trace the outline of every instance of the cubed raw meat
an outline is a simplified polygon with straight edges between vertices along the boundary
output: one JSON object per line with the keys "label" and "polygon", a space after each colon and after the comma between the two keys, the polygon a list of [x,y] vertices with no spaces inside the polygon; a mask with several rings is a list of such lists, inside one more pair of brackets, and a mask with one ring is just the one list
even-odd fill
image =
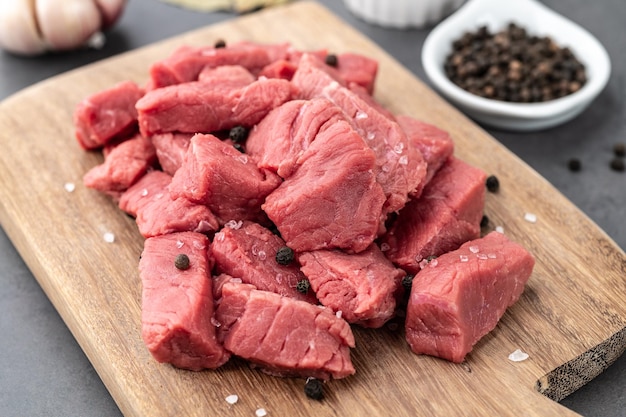
{"label": "cubed raw meat", "polygon": [[107,152],[104,162],[90,169],[83,177],[83,182],[87,187],[95,189],[111,196],[117,198],[126,190],[140,179],[150,169],[155,167],[157,162],[156,151],[151,141],[137,133],[133,138],[124,141],[112,148]]}
{"label": "cubed raw meat", "polygon": [[374,328],[380,327],[394,316],[396,304],[395,295],[405,272],[397,268],[388,260],[384,256],[377,245],[373,244],[365,250],[357,254],[350,254],[337,250],[322,250],[300,253],[298,259],[302,265],[301,269],[309,280],[311,285],[321,303],[336,312],[341,312],[341,316],[348,322]]}
{"label": "cubed raw meat", "polygon": [[367,248],[373,241],[377,234],[383,216],[382,207],[385,199],[382,189],[376,181],[374,172],[375,156],[349,124],[345,122],[337,122],[320,133],[298,160],[295,172],[267,197],[262,207],[277,227],[288,246],[297,252],[335,248],[342,248],[351,252],[359,252]]}
{"label": "cubed raw meat", "polygon": [[342,378],[354,374],[355,370],[350,357],[350,348],[355,346],[354,336],[348,323],[327,308],[270,292],[258,290],[248,284],[227,282],[222,285],[222,296],[218,303],[216,318],[220,325],[218,329],[218,337],[228,351],[257,365],[264,371],[273,375],[286,376],[314,377],[319,379]]}
{"label": "cubed raw meat", "polygon": [[144,95],[144,91],[132,81],[124,81],[112,87],[94,94],[86,98],[79,103],[74,113],[74,119],[75,135],[81,147],[87,150],[96,149],[122,136],[132,135],[137,130],[137,112],[135,106],[136,102]]}
{"label": "cubed raw meat", "polygon": [[381,237],[381,246],[389,259],[407,272],[416,273],[420,270],[420,263],[429,258],[456,249],[465,242],[480,237],[480,223],[483,214],[486,174],[482,171],[452,156],[428,184],[419,198],[408,202],[386,234]]}
{"label": "cubed raw meat", "polygon": [[[202,234],[189,232],[153,237],[145,240],[143,253],[139,263],[139,269],[142,285],[142,337],[148,349],[157,361],[171,364],[176,367],[192,370],[214,369],[228,361],[230,355],[217,340],[214,315],[213,284],[210,273],[212,264],[207,254],[208,238]],[[175,266],[177,255],[185,254],[189,260],[188,269],[180,269]]]}
{"label": "cubed raw meat", "polygon": [[519,299],[532,272],[535,261],[531,254],[521,246],[507,238],[504,234],[494,231],[481,238],[467,242],[458,249],[447,253],[432,261],[414,277],[406,314],[406,339],[414,353],[434,356],[458,363],[462,362],[477,342],[494,328],[507,309]]}
{"label": "cubed raw meat", "polygon": [[276,254],[278,250],[285,246],[285,242],[278,236],[256,223],[246,221],[244,222],[236,222],[223,228],[215,235],[210,248],[211,257],[215,260],[215,269],[218,274],[224,273],[240,279],[245,283],[254,285],[258,289],[274,292],[279,294],[317,304],[317,300],[312,290],[305,294],[297,290],[298,282],[306,278],[300,270],[297,260],[288,265],[281,265],[276,260]]}
{"label": "cubed raw meat", "polygon": [[197,134],[192,138],[183,163],[173,177],[170,189],[173,198],[183,197],[195,203],[207,205],[216,216],[222,225],[231,220],[251,220],[258,221],[266,218],[260,208],[267,195],[275,189],[281,183],[281,179],[275,174],[266,170],[259,170],[254,162],[250,157],[212,135]]}
{"label": "cubed raw meat", "polygon": [[168,187],[172,180],[171,176],[161,171],[153,171],[148,173],[121,195],[119,202],[119,207],[130,215],[134,216],[140,233],[144,238],[171,233],[189,231],[201,233],[209,233],[218,230],[219,226],[218,221],[207,206],[194,203],[182,197],[172,199]]}

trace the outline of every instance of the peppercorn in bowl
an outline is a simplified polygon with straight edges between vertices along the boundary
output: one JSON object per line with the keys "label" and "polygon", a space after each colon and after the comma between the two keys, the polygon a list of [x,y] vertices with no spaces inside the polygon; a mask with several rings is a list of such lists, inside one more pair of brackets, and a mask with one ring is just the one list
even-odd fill
{"label": "peppercorn in bowl", "polygon": [[546,129],[567,122],[585,110],[604,88],[610,75],[611,66],[608,54],[600,42],[585,29],[551,10],[534,0],[517,0],[513,2],[503,2],[499,0],[470,0],[456,12],[433,29],[423,44],[422,61],[426,74],[435,88],[448,100],[467,115],[482,124],[507,130],[526,131]]}

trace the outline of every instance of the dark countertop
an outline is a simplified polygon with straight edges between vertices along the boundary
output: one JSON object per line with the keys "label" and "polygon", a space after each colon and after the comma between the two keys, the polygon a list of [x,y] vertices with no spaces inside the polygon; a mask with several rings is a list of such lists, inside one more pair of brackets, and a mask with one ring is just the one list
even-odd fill
{"label": "dark countertop", "polygon": [[[571,122],[543,132],[521,134],[488,129],[491,134],[546,178],[613,238],[622,249],[626,248],[626,173],[612,171],[609,167],[613,143],[626,141],[626,44],[624,30],[626,19],[626,3],[622,0],[544,0],[545,4],[580,24],[596,36],[609,52],[613,67],[609,84],[588,110]],[[3,231],[0,229],[0,378],[0,416],[115,416],[121,413],[90,363]],[[130,0],[122,19],[109,34],[104,49],[28,58],[23,58],[0,52],[0,100],[28,86],[52,76],[86,64],[203,26],[236,17],[227,13],[202,14],[181,9],[152,0]],[[561,402],[581,415],[603,417],[626,417],[626,354],[592,382]],[[340,1],[320,1],[353,26],[380,45],[421,79],[427,81],[420,60],[421,46],[429,30],[389,30],[369,25],[351,16]],[[583,170],[574,174],[567,169],[567,160],[573,157],[580,158]]]}

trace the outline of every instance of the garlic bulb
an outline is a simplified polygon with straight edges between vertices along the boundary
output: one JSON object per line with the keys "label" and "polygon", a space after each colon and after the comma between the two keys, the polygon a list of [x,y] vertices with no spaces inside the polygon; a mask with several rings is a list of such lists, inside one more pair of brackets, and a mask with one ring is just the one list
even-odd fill
{"label": "garlic bulb", "polygon": [[111,26],[120,18],[127,0],[0,0],[0,47],[17,54],[28,55],[36,55],[51,51],[71,50],[85,45],[90,38]]}

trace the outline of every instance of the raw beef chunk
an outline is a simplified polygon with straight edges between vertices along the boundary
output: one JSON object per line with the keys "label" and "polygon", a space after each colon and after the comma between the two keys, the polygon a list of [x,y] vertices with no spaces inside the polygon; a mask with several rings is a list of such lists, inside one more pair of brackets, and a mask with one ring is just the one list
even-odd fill
{"label": "raw beef chunk", "polygon": [[321,131],[340,120],[344,120],[342,110],[327,100],[323,99],[314,99],[312,100],[296,100],[290,101],[273,110],[257,125],[252,129],[246,142],[246,152],[257,161],[259,167],[271,170],[283,178],[289,177],[293,172],[297,160]]}
{"label": "raw beef chunk", "polygon": [[285,245],[284,241],[269,230],[255,223],[245,221],[241,223],[233,222],[234,224],[228,225],[215,234],[210,250],[211,256],[215,261],[215,268],[217,273],[224,273],[240,279],[245,283],[254,285],[258,289],[277,293],[286,296],[316,304],[317,300],[311,290],[306,295],[297,290],[297,283],[306,278],[300,270],[298,263],[294,260],[290,265],[281,265],[276,260],[276,252]]}
{"label": "raw beef chunk", "polygon": [[337,56],[337,69],[340,75],[345,81],[347,85],[355,84],[363,88],[371,95],[374,90],[375,81],[378,70],[378,62],[375,60],[360,54],[346,52]]}
{"label": "raw beef chunk", "polygon": [[259,73],[259,77],[276,78],[288,80],[291,80],[297,68],[297,64],[294,63],[287,60],[280,60],[272,63],[263,68],[261,72]]}
{"label": "raw beef chunk", "polygon": [[348,323],[334,314],[330,309],[269,292],[255,289],[252,285],[227,282],[222,285],[222,295],[216,310],[216,318],[220,325],[218,329],[218,337],[228,351],[260,366],[262,370],[274,375],[312,377],[321,379],[342,378],[355,373],[350,356],[350,348],[355,346],[354,337]]}
{"label": "raw beef chunk", "polygon": [[155,148],[158,161],[163,171],[173,176],[174,174],[182,164],[186,152],[193,134],[189,133],[164,133],[162,134],[157,134],[150,137],[151,142]]}
{"label": "raw beef chunk", "polygon": [[297,252],[335,248],[342,248],[352,252],[359,252],[367,248],[376,236],[381,220],[384,195],[380,186],[376,181],[373,171],[375,160],[374,154],[363,142],[360,136],[345,122],[337,122],[320,133],[298,160],[295,172],[267,197],[263,208],[270,219],[274,222],[288,246]]}
{"label": "raw beef chunk", "polygon": [[381,113],[358,95],[334,80],[322,62],[310,55],[304,55],[294,76],[292,81],[300,90],[300,97],[308,99],[319,97],[325,98],[342,108],[346,117],[353,125],[364,141],[374,152],[376,156],[376,170],[377,180],[381,185],[386,195],[385,213],[392,213],[402,208],[408,199],[408,194],[421,190],[426,173],[426,165],[420,152],[408,142],[406,135],[397,123]]}
{"label": "raw beef chunk", "polygon": [[276,188],[281,182],[280,178],[267,170],[259,170],[254,162],[246,155],[212,135],[197,134],[192,138],[182,166],[175,173],[170,188],[173,198],[185,197],[195,203],[207,205],[222,224],[232,220],[265,220],[260,207],[266,196]]}
{"label": "raw beef chunk", "polygon": [[[214,320],[214,305],[210,272],[212,265],[207,255],[208,239],[204,234],[190,232],[165,235],[146,239],[139,267],[142,284],[142,337],[148,349],[157,361],[169,363],[176,367],[193,370],[218,367],[227,361],[230,355],[216,339]],[[189,259],[189,269],[178,269],[175,265],[176,256],[184,253]]]}
{"label": "raw beef chunk", "polygon": [[236,88],[244,87],[252,83],[256,80],[256,77],[245,68],[239,65],[225,65],[227,66],[213,67],[205,67],[200,73],[197,80],[202,82],[207,86],[211,88],[226,91]]}
{"label": "raw beef chunk", "polygon": [[133,138],[124,141],[112,148],[106,155],[103,163],[92,168],[84,176],[83,181],[86,186],[100,191],[116,198],[132,185],[157,163],[156,150],[150,141],[137,133]]}
{"label": "raw beef chunk", "polygon": [[261,79],[246,86],[226,90],[212,88],[210,83],[196,81],[161,88],[150,91],[136,103],[140,130],[145,136],[166,132],[210,133],[240,125],[251,126],[257,123],[272,109],[293,98],[297,91],[289,81],[280,79]]}
{"label": "raw beef chunk", "polygon": [[311,285],[321,303],[336,312],[341,312],[342,318],[351,323],[356,323],[366,327],[380,327],[394,315],[396,303],[394,294],[399,286],[401,278],[405,275],[404,271],[395,268],[391,262],[387,260],[376,245],[372,244],[368,249],[352,256],[338,250],[323,250],[301,253],[298,259],[302,265],[301,269],[309,280]]}
{"label": "raw beef chunk", "polygon": [[110,88],[89,96],[78,104],[74,114],[75,135],[81,147],[87,150],[99,148],[117,137],[131,134],[135,131],[137,124],[137,112],[135,108],[136,102],[144,95],[144,91],[131,81],[124,81]]}
{"label": "raw beef chunk", "polygon": [[492,232],[483,238],[467,242],[457,250],[445,254],[433,261],[414,277],[406,314],[406,338],[413,352],[435,356],[457,363],[462,362],[478,340],[494,328],[508,307],[515,303],[522,293],[534,266],[534,258],[521,246],[511,241],[504,234]]}
{"label": "raw beef chunk", "polygon": [[443,165],[449,157],[453,155],[454,148],[454,144],[448,132],[440,129],[433,125],[426,123],[405,115],[400,115],[395,118],[408,137],[409,143],[420,151],[427,164],[427,171],[425,181],[426,184],[433,178],[435,174]]}
{"label": "raw beef chunk", "polygon": [[158,88],[197,80],[200,73],[204,68],[210,68],[228,65],[241,65],[253,73],[257,73],[264,67],[275,61],[286,58],[289,47],[287,44],[265,45],[248,42],[241,42],[228,45],[224,48],[183,46],[166,59],[153,64],[150,70],[152,88]]}
{"label": "raw beef chunk", "polygon": [[481,170],[471,166],[455,157],[451,157],[426,187],[420,198],[412,200],[401,210],[395,222],[381,240],[385,255],[398,266],[408,272],[417,273],[423,260],[458,248],[463,242],[480,237],[480,223],[483,213],[486,174]]}
{"label": "raw beef chunk", "polygon": [[219,226],[218,221],[208,207],[194,203],[182,197],[172,199],[168,187],[172,179],[170,175],[160,171],[152,171],[143,177],[120,197],[119,206],[122,210],[135,217],[139,231],[144,238],[171,233],[189,231],[207,233],[218,230]]}

